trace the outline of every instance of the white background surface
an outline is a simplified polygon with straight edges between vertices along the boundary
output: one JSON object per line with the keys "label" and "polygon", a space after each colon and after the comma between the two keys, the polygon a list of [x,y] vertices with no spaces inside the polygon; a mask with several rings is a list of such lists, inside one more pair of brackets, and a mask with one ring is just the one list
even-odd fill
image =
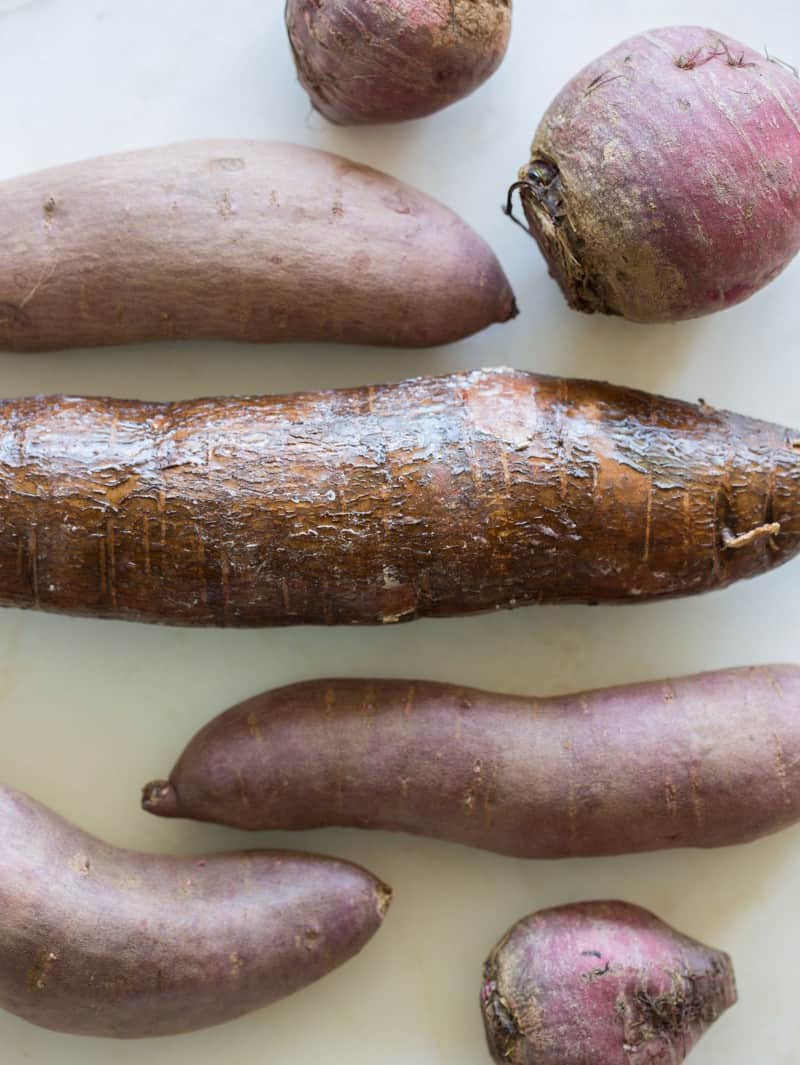
{"label": "white background surface", "polygon": [[[741,1004],[722,1019],[691,1056],[695,1065],[796,1065],[799,1059],[800,828],[748,847],[708,853],[676,852],[600,861],[520,862],[414,838],[347,831],[247,836],[191,823],[157,821],[138,811],[139,786],[166,771],[194,730],[234,701],[276,685],[327,674],[419,676],[517,692],[551,693],[725,666],[800,658],[800,561],[767,576],[700,599],[624,608],[533,608],[476,619],[424,622],[384,630],[180,631],[7,612],[0,613],[0,779],[39,798],[94,833],[123,846],[185,852],[259,844],[305,847],[359,861],[393,884],[397,897],[384,929],[356,961],[292,999],[221,1029],[167,1040],[120,1044],[54,1035],[0,1014],[0,1061],[69,1065],[295,1062],[479,1065],[488,1061],[477,998],[482,959],[509,924],[534,909],[571,900],[617,895],[645,905],[682,929],[734,954]],[[331,149],[392,172],[445,200],[489,239],[512,279],[523,312],[516,321],[445,349],[409,353],[315,345],[265,348],[197,344],[39,356],[0,355],[0,395],[63,391],[160,399],[343,386],[494,364],[613,380],[800,426],[800,262],[753,300],[722,315],[672,327],[645,327],[569,313],[530,240],[501,216],[500,203],[526,152],[539,116],[562,83],[587,61],[633,32],[669,23],[702,22],[794,62],[800,61],[800,20],[794,0],[745,0],[545,4],[518,0],[512,44],[504,67],[482,91],[438,116],[402,127],[339,131],[312,114],[295,80],[278,0],[36,0],[0,16],[0,178],[101,153],[201,136],[279,137]]]}

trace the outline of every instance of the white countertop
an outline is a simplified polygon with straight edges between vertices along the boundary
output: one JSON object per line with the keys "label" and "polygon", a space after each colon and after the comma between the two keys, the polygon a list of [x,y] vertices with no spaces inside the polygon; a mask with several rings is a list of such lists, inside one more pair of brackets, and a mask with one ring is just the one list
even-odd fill
{"label": "white countertop", "polygon": [[[119,1044],[58,1036],[0,1014],[0,1057],[4,1065],[185,1065],[310,1062],[399,1065],[481,1065],[488,1062],[477,999],[482,959],[511,922],[537,908],[570,900],[620,896],[649,907],[679,928],[732,953],[742,998],[693,1052],[694,1065],[795,1065],[800,1057],[800,918],[800,827],[754,845],[708,853],[676,852],[607,860],[527,863],[407,837],[345,831],[249,836],[189,823],[157,821],[138,811],[139,786],[166,771],[190,734],[217,712],[250,694],[294,680],[334,674],[419,676],[508,691],[552,693],[732,665],[800,659],[800,560],[763,577],[699,599],[625,608],[532,608],[475,619],[421,622],[382,630],[182,631],[9,612],[0,613],[0,779],[32,794],[87,829],[118,844],[167,853],[275,843],[340,855],[368,866],[394,886],[397,897],[384,929],[357,960],[296,997],[223,1028],[158,1042]],[[793,1],[624,0],[614,6],[576,0],[567,8],[518,0],[512,44],[505,66],[483,90],[439,116],[401,127],[338,131],[313,114],[295,80],[278,0],[35,0],[0,15],[0,178],[106,152],[202,136],[278,137],[331,149],[394,173],[445,200],[489,239],[510,275],[523,312],[516,321],[445,349],[411,352],[307,346],[265,348],[202,344],[38,356],[0,355],[0,395],[66,391],[159,399],[374,383],[480,365],[507,364],[558,374],[604,378],[800,426],[800,261],[758,297],[724,314],[673,327],[645,327],[569,313],[533,244],[501,215],[500,204],[552,95],[582,64],[631,33],[661,24],[701,21],[794,62],[800,61],[800,21]]]}

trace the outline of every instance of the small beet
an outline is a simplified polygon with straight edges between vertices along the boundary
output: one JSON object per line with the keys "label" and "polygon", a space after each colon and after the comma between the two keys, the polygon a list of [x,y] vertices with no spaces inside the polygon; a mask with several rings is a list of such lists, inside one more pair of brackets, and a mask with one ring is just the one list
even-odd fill
{"label": "small beet", "polygon": [[300,81],[309,94],[314,108],[337,125],[395,122],[426,116],[442,109],[471,93],[494,73],[505,55],[511,30],[511,0],[327,0],[287,0],[286,23]]}
{"label": "small beet", "polygon": [[486,1034],[493,1060],[503,1065],[679,1065],[715,1020],[737,1000],[735,980],[730,957],[674,930],[648,911],[627,903],[611,901],[576,904],[538,912],[518,922],[495,948],[485,964],[481,998]]}
{"label": "small beet", "polygon": [[696,27],[671,27],[634,36],[589,65],[562,90],[543,117],[518,185],[528,224],[571,307],[586,312],[603,312],[642,322],[672,321],[696,317],[732,306],[751,296],[779,274],[800,249],[800,81],[791,66],[759,53],[715,31]]}

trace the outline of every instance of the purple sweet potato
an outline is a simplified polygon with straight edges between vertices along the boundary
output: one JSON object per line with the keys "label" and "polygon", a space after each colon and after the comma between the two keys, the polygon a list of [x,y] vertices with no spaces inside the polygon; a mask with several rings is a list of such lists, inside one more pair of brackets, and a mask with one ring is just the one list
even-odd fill
{"label": "purple sweet potato", "polygon": [[522,698],[427,682],[348,680],[310,682],[279,689],[234,707],[201,730],[187,746],[167,781],[154,782],[144,790],[144,808],[161,816],[194,818],[246,829],[306,829],[335,825],[411,832],[530,859],[603,855],[678,847],[711,847],[745,842],[789,825],[800,817],[800,668],[792,665],[731,670],[552,699]]}
{"label": "purple sweet potato", "polygon": [[493,74],[505,56],[511,29],[511,0],[287,0],[286,23],[300,81],[309,94],[313,106],[328,119],[339,124],[395,122],[429,115],[468,95]]}
{"label": "purple sweet potato", "polygon": [[738,999],[730,957],[678,932],[647,911],[627,903],[611,901],[569,905],[536,913],[517,923],[494,949],[485,965],[481,1001],[487,1039],[494,1062],[503,1065],[679,1065],[715,1020]]}
{"label": "purple sweet potato", "polygon": [[0,350],[32,351],[168,340],[199,339],[253,342],[328,341],[414,347],[444,344],[510,318],[516,313],[513,294],[498,261],[484,241],[453,212],[420,191],[385,174],[333,154],[284,143],[220,140],[185,143],[80,162],[0,183]]}
{"label": "purple sweet potato", "polygon": [[74,1034],[123,1038],[151,1037],[185,1032],[225,1022],[297,991],[354,956],[380,927],[392,892],[364,870],[341,861],[288,852],[238,852],[199,858],[160,857],[119,850],[90,837],[28,797],[0,787],[0,1006],[39,1026]]}
{"label": "purple sweet potato", "polygon": [[527,221],[570,305],[578,310],[619,315],[642,323],[685,319],[724,309],[752,295],[779,274],[800,249],[800,81],[792,69],[711,29],[681,26],[656,30],[630,38],[586,67],[558,95],[541,122],[518,184]]}

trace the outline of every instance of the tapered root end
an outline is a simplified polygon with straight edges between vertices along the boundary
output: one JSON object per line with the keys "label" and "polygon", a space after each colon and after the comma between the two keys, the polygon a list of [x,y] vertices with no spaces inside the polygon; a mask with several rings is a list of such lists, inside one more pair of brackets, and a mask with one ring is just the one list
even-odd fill
{"label": "tapered root end", "polygon": [[160,780],[148,783],[142,790],[142,796],[141,805],[144,810],[152,814],[163,817],[179,817],[177,792],[169,781]]}
{"label": "tapered root end", "polygon": [[[568,197],[558,165],[545,157],[535,157],[519,171],[519,180],[510,187],[505,213],[529,232],[536,241],[547,263],[550,274],[559,285],[569,306],[584,313],[618,314],[598,279],[593,277],[584,259],[584,241],[573,225],[570,215]],[[518,191],[527,226],[513,214],[513,196]]]}
{"label": "tapered root end", "polygon": [[508,1002],[504,998],[498,985],[496,969],[492,955],[485,965],[481,993],[481,1006],[487,1043],[493,1061],[502,1065],[517,1062],[517,1048],[523,1037],[517,1021]]}
{"label": "tapered root end", "polygon": [[379,881],[376,886],[377,908],[380,921],[383,921],[393,901],[393,889],[383,882]]}

